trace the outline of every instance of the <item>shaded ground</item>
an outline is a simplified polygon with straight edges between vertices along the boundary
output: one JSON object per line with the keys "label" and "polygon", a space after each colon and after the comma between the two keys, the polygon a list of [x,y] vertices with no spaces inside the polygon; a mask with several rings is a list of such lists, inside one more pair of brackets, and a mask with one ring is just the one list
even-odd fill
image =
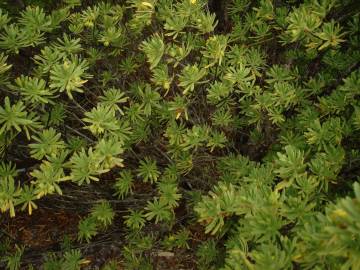
{"label": "shaded ground", "polygon": [[[120,203],[113,205],[117,214],[113,225],[108,229],[97,236],[89,243],[80,243],[76,241],[78,231],[77,227],[79,220],[87,215],[87,210],[91,205],[88,201],[80,200],[81,192],[87,192],[87,190],[73,189],[71,196],[65,193],[64,196],[53,196],[39,203],[39,209],[34,211],[30,217],[27,212],[17,212],[16,217],[11,218],[7,215],[2,215],[0,222],[0,242],[9,241],[11,250],[16,245],[21,246],[25,246],[25,251],[22,258],[22,269],[28,269],[27,266],[32,264],[35,269],[39,269],[48,253],[62,253],[65,249],[75,248],[80,249],[83,256],[89,263],[83,266],[83,269],[100,269],[108,262],[112,260],[117,260],[121,265],[122,257],[122,249],[125,244],[125,233],[122,219],[124,204],[130,205],[139,203],[146,200],[139,195],[139,198],[132,198],[129,200],[117,201]],[[193,225],[188,228],[191,233],[191,241],[189,241],[190,250],[181,249],[169,251],[164,250],[160,247],[156,246],[145,256],[151,256],[153,265],[153,269],[180,270],[182,269],[187,270],[196,269],[196,259],[194,251],[199,242],[205,238],[202,227]],[[177,219],[179,224],[186,218],[186,211],[183,207],[179,207],[176,212]],[[96,201],[96,196],[103,197],[102,189],[98,189],[98,194],[93,193],[93,199],[90,195],[90,200]],[[151,191],[144,186],[138,188],[139,190],[147,191],[151,197]],[[155,225],[149,229],[155,231],[160,229]],[[118,265],[119,269],[126,269],[124,266]],[[0,264],[0,269],[5,269],[5,266]]]}

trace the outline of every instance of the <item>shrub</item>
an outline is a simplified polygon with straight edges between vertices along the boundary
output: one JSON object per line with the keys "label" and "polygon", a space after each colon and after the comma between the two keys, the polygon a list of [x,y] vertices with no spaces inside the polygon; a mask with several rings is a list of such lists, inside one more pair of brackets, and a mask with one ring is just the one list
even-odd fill
{"label": "shrub", "polygon": [[[323,0],[313,1],[232,0],[210,5],[204,0],[127,0],[121,4],[98,1],[65,0],[59,3],[35,1],[25,2],[25,7],[0,4],[0,154],[2,158],[0,169],[0,211],[14,217],[23,209],[30,215],[40,207],[37,202],[74,192],[77,184],[85,189],[84,198],[94,207],[78,223],[78,241],[92,242],[123,217],[127,243],[123,249],[124,264],[130,269],[151,269],[150,250],[161,249],[196,250],[199,269],[209,267],[216,261],[218,269],[360,269],[358,232],[360,189],[358,185],[360,108],[359,98],[360,66],[359,39],[360,25],[359,8],[356,1]],[[53,263],[64,269],[77,269],[88,262],[78,249],[64,252],[64,259],[54,259]],[[17,246],[14,256],[7,254],[4,262],[12,269],[19,268],[23,250]],[[206,237],[193,240],[193,227],[201,228]],[[215,14],[208,7],[221,6],[216,15],[222,17],[219,25]],[[127,213],[117,208],[118,203],[127,204]],[[147,238],[141,236],[150,230],[153,234]],[[103,194],[95,191],[101,186]],[[225,252],[216,252],[217,247]]]}

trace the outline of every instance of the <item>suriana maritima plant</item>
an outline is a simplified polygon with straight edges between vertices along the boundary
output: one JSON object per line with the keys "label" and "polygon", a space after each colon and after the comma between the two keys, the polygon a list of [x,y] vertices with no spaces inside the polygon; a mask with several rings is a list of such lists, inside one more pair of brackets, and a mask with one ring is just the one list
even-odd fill
{"label": "suriana maritima plant", "polygon": [[[360,151],[360,4],[355,0],[276,1],[272,0],[159,0],[93,1],[69,0],[55,1],[19,0],[0,4],[0,269],[99,269],[97,258],[103,257],[102,269],[209,269],[234,270],[327,269],[360,270],[360,188],[359,183]],[[60,248],[32,256],[40,250],[16,238],[8,230],[27,220],[43,221],[33,216],[40,212],[45,216],[70,215],[69,233]],[[102,244],[107,250],[118,249],[111,258],[99,251]],[[53,224],[39,224],[52,228]]]}

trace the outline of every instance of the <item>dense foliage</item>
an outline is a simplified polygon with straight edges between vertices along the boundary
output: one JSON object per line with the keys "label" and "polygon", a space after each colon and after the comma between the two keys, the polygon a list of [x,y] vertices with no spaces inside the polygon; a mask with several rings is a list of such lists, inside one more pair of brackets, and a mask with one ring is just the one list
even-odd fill
{"label": "dense foliage", "polygon": [[[95,1],[65,0],[61,1],[19,1],[15,4],[0,3],[0,202],[1,218],[19,216],[23,210],[30,216],[44,206],[51,210],[58,201],[85,202],[77,211],[81,217],[77,225],[77,237],[70,240],[72,247],[45,256],[41,265],[32,265],[36,269],[78,269],[92,266],[80,248],[117,227],[121,227],[123,237],[118,262],[110,261],[103,269],[156,269],[155,254],[180,255],[190,250],[197,269],[249,270],[280,269],[360,269],[360,109],[360,6],[357,0],[307,0],[303,1],[241,0],[217,1],[193,0],[155,0]],[[27,248],[4,236],[0,251],[2,265],[12,269],[31,266],[23,255]],[[188,269],[179,263],[174,269]]]}

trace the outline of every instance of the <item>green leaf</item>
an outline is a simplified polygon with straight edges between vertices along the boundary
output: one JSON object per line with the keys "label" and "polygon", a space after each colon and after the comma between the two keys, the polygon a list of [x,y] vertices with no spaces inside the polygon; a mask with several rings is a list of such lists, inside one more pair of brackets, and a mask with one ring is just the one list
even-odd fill
{"label": "green leaf", "polygon": [[21,189],[15,183],[13,176],[3,177],[1,175],[0,182],[0,211],[3,213],[7,211],[11,212],[10,213],[10,217],[14,217],[15,215],[15,206],[21,194]]}
{"label": "green leaf", "polygon": [[57,165],[45,160],[40,165],[39,169],[33,170],[30,174],[33,178],[32,183],[35,187],[35,192],[38,200],[39,199],[46,195],[55,193],[62,195],[62,191],[59,185],[62,182],[68,180],[68,179],[64,174],[63,168],[58,166]]}
{"label": "green leaf", "polygon": [[78,185],[82,185],[84,181],[88,184],[92,181],[99,181],[98,175],[104,173],[110,170],[102,168],[98,161],[97,157],[93,151],[90,147],[86,153],[84,148],[78,152],[73,154],[73,155],[70,159],[70,166],[71,172],[70,176],[73,181],[78,183]]}
{"label": "green leaf", "polygon": [[51,104],[55,103],[51,100],[57,97],[54,92],[54,91],[47,88],[45,80],[21,75],[15,80],[16,86],[13,87],[23,96],[23,101],[31,103],[35,106],[42,103],[45,104],[49,103]]}
{"label": "green leaf", "polygon": [[147,157],[145,157],[145,159],[140,161],[140,164],[138,170],[138,174],[136,174],[140,177],[142,177],[143,181],[146,182],[150,181],[152,183],[156,182],[158,179],[160,175],[160,173],[157,168],[156,161],[153,160]]}
{"label": "green leaf", "polygon": [[120,199],[122,199],[128,195],[133,193],[134,183],[134,179],[132,174],[130,170],[125,170],[121,172],[120,171],[120,176],[117,178],[115,183],[113,187],[114,188],[116,192],[113,194],[116,196]]}
{"label": "green leaf", "polygon": [[81,241],[85,240],[85,241],[89,243],[92,238],[98,234],[97,227],[97,220],[91,216],[81,220],[80,221],[78,225],[78,240]]}
{"label": "green leaf", "polygon": [[142,210],[138,211],[130,210],[130,212],[128,215],[124,216],[125,220],[125,225],[130,228],[134,230],[139,230],[145,226],[145,218]]}
{"label": "green leaf", "polygon": [[285,146],[285,154],[280,153],[276,154],[278,155],[278,159],[276,161],[276,167],[275,172],[283,179],[293,179],[298,177],[305,173],[306,167],[305,161],[304,152],[291,145],[287,145],[289,146]]}
{"label": "green leaf", "polygon": [[79,60],[76,58],[72,60],[65,60],[63,64],[58,64],[54,65],[50,71],[50,88],[56,89],[62,92],[66,91],[67,94],[70,99],[74,99],[73,98],[72,92],[84,93],[83,92],[82,86],[88,81],[84,78],[87,78],[91,77],[86,72],[88,68],[88,63],[84,60]]}
{"label": "green leaf", "polygon": [[61,139],[61,134],[56,132],[53,128],[49,128],[51,129],[46,129],[37,135],[39,136],[33,135],[32,138],[36,143],[29,144],[30,152],[31,156],[39,160],[43,159],[45,156],[49,156],[53,154],[57,155],[56,154],[60,151],[65,148],[65,144]]}
{"label": "green leaf", "polygon": [[140,49],[146,54],[148,61],[150,65],[150,69],[154,69],[159,63],[165,51],[165,45],[161,36],[157,34],[155,34],[150,38],[145,41],[142,42]]}
{"label": "green leaf", "polygon": [[155,219],[156,224],[163,221],[164,222],[168,222],[172,220],[173,215],[169,208],[165,203],[161,201],[156,198],[153,202],[148,201],[146,208],[144,209],[148,211],[145,215],[146,219],[149,220]]}
{"label": "green leaf", "polygon": [[99,103],[97,107],[93,108],[89,111],[85,112],[86,117],[82,119],[86,123],[91,124],[85,127],[88,129],[95,135],[100,135],[106,133],[113,133],[121,129],[120,128],[119,122],[116,117],[116,112],[109,106]]}
{"label": "green leaf", "polygon": [[37,123],[38,117],[29,114],[25,109],[24,102],[20,101],[15,104],[11,105],[10,100],[8,96],[6,96],[4,102],[4,107],[0,106],[0,122],[1,126],[0,131],[0,135],[6,132],[14,131],[18,132],[25,131],[26,135],[29,140],[30,137],[29,130],[34,130],[34,128],[38,128],[39,124]]}
{"label": "green leaf", "polygon": [[100,222],[103,227],[107,227],[112,224],[113,220],[115,216],[114,210],[111,207],[110,203],[107,201],[103,201],[99,203],[98,203],[92,208],[91,213],[91,217],[92,217],[99,222]]}
{"label": "green leaf", "polygon": [[196,65],[186,65],[179,76],[179,82],[180,80],[179,86],[183,87],[184,88],[183,93],[185,95],[190,92],[193,92],[196,84],[205,83],[200,81],[206,74],[207,76],[207,72],[205,69],[201,69]]}

